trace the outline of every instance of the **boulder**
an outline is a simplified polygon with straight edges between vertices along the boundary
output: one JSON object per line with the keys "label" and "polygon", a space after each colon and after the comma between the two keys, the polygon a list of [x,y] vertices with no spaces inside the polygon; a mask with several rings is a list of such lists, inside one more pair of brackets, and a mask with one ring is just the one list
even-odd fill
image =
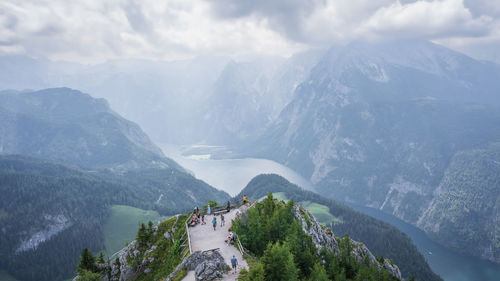
{"label": "boulder", "polygon": [[185,258],[182,262],[176,269],[166,280],[173,280],[178,273],[184,268],[188,271],[195,270],[195,279],[198,281],[209,281],[218,279],[222,277],[230,268],[225,262],[223,258],[218,249],[212,249],[214,250],[202,251],[197,251],[193,253],[189,256]]}

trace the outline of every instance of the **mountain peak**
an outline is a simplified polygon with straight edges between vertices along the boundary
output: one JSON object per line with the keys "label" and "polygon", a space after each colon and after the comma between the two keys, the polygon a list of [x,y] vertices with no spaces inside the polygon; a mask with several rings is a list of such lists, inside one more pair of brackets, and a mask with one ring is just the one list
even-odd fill
{"label": "mountain peak", "polygon": [[400,40],[398,41],[388,41],[378,42],[356,41],[350,43],[344,46],[332,46],[316,68],[314,72],[325,72],[326,69],[330,76],[337,77],[349,69],[356,69],[364,71],[371,68],[383,69],[390,66],[400,68],[408,68],[435,75],[444,76],[452,76],[467,65],[480,63],[465,55],[428,41],[420,40]]}

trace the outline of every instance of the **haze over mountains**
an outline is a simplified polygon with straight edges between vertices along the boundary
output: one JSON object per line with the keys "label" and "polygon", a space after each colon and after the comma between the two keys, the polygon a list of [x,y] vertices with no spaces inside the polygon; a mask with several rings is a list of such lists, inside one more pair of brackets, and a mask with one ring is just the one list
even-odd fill
{"label": "haze over mountains", "polygon": [[[100,173],[95,181],[109,181],[130,193],[136,206],[156,209],[170,214],[210,199],[226,200],[229,196],[194,178],[174,162],[163,155],[147,136],[158,142],[225,145],[238,156],[251,156],[275,160],[295,170],[315,184],[315,191],[326,197],[380,209],[419,227],[440,243],[462,253],[500,262],[500,187],[499,183],[500,141],[500,65],[479,61],[427,41],[409,40],[372,43],[360,41],[324,50],[306,52],[287,58],[263,57],[241,63],[221,57],[206,57],[174,62],[116,61],[93,66],[30,59],[25,57],[0,57],[0,89],[15,89],[0,92],[0,153],[27,155],[78,167],[87,176],[87,169],[113,171],[112,175]],[[39,89],[57,86],[71,87],[108,100],[110,104],[77,91],[64,88],[36,91],[23,89]],[[24,239],[42,230],[34,228],[28,231],[21,227]],[[135,124],[119,116],[110,108],[143,127],[147,135]],[[124,202],[109,199],[102,206]],[[135,194],[141,189],[148,190],[143,194]],[[182,200],[173,200],[180,193]],[[114,173],[125,174],[123,179]]]}
{"label": "haze over mountains", "polygon": [[0,266],[22,280],[64,280],[72,274],[82,248],[104,249],[103,225],[110,213],[111,205],[124,205],[157,211],[163,215],[172,215],[189,210],[196,205],[202,205],[210,199],[225,202],[230,196],[195,178],[172,160],[164,156],[136,124],[124,119],[111,110],[105,100],[95,99],[84,93],[66,88],[55,88],[38,91],[0,91],[0,213],[2,235],[0,239]]}
{"label": "haze over mountains", "polygon": [[[496,174],[494,166],[489,167],[487,172],[478,166],[487,158],[496,162],[494,150],[500,138],[499,91],[500,66],[490,63],[477,61],[458,53],[427,42],[407,41],[376,44],[353,43],[345,48],[331,48],[312,70],[308,79],[296,89],[293,100],[288,104],[262,137],[248,149],[257,151],[257,155],[270,157],[291,167],[311,179],[320,193],[335,198],[381,209],[411,223],[421,227],[444,244],[462,252],[479,256],[499,262],[500,246],[498,242],[498,201],[500,189],[494,178]],[[465,181],[474,186],[474,192],[457,191],[457,186],[463,186]],[[463,157],[477,157],[465,167]],[[489,175],[480,177],[479,170]],[[492,199],[476,200],[477,196]]]}

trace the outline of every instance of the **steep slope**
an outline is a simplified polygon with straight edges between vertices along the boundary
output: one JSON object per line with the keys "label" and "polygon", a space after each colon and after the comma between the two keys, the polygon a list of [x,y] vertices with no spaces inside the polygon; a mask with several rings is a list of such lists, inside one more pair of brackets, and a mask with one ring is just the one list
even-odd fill
{"label": "steep slope", "polygon": [[21,56],[0,56],[0,90],[20,90],[31,89],[36,90],[54,87],[70,87],[90,93],[97,98],[105,98],[120,115],[139,124],[153,139],[165,142],[182,143],[190,143],[195,141],[199,136],[196,131],[191,129],[198,124],[199,119],[192,116],[201,114],[199,110],[212,86],[227,62],[228,58],[207,56],[187,60],[169,61],[125,60],[114,60],[95,65],[87,65],[42,59],[37,59]]}
{"label": "steep slope", "polygon": [[[362,241],[375,255],[387,257],[393,260],[399,267],[404,278],[415,276],[416,280],[441,280],[429,267],[424,258],[418,251],[409,238],[394,227],[388,224],[357,212],[346,206],[312,192],[304,190],[277,175],[259,175],[250,181],[246,187],[235,197],[238,201],[245,193],[249,198],[258,199],[264,196],[270,192],[275,193],[283,192],[288,198],[293,198],[295,202],[301,202],[308,201],[323,205],[328,207],[330,213],[337,218],[336,223],[328,225],[336,235],[342,235],[348,233],[351,238],[355,240]],[[386,241],[390,241],[391,247],[388,247]]]}
{"label": "steep slope", "polygon": [[160,149],[155,146],[136,124],[122,118],[112,111],[105,100],[92,98],[86,94],[66,88],[58,88],[31,92],[23,92],[5,91],[0,93],[0,115],[2,119],[0,126],[1,135],[0,142],[1,152],[5,154],[21,154],[63,161],[90,168],[96,168],[129,169],[139,167],[165,167],[180,168],[174,162],[163,156]]}
{"label": "steep slope", "polygon": [[[354,43],[344,48],[332,48],[312,70],[308,80],[297,87],[293,99],[259,141],[250,148],[254,155],[270,157],[291,167],[315,183],[319,192],[327,196],[381,209],[415,225],[428,208],[454,155],[462,151],[485,148],[490,143],[500,140],[500,116],[498,109],[500,98],[497,90],[500,86],[500,66],[479,62],[460,54],[428,42],[411,41],[370,44],[366,43]],[[489,246],[497,244],[498,238],[488,239]],[[491,254],[480,255],[491,259]],[[470,247],[484,248],[477,244]]]}
{"label": "steep slope", "polygon": [[0,218],[2,235],[0,239],[0,268],[5,268],[20,280],[62,280],[71,276],[75,264],[82,248],[89,248],[95,251],[104,249],[104,239],[102,231],[103,224],[109,213],[109,206],[117,204],[156,210],[163,215],[170,215],[191,210],[192,206],[201,206],[211,199],[223,202],[229,198],[227,194],[191,177],[187,174],[176,170],[142,170],[130,171],[122,175],[100,172],[90,172],[42,160],[17,156],[0,156]]}
{"label": "steep slope", "polygon": [[[222,230],[210,231],[210,235],[187,235],[184,224],[189,215],[179,215],[154,226],[150,222],[147,227],[142,224],[137,233],[137,238],[117,253],[116,258],[110,261],[92,261],[91,253],[84,249],[77,267],[78,278],[93,275],[110,281],[127,280],[209,280],[336,280],[342,276],[347,280],[401,280],[401,274],[397,266],[391,260],[374,257],[366,246],[347,237],[341,238],[334,236],[331,230],[320,226],[310,214],[292,201],[285,204],[274,199],[270,194],[264,201],[251,207],[244,205],[232,210],[228,215],[231,219],[231,229],[238,235],[233,245],[226,245],[223,241],[227,234],[227,226]],[[238,253],[239,264],[237,272],[233,272],[229,266],[231,254],[227,257],[227,253]],[[211,228],[210,226],[197,225],[188,229],[190,234],[202,234],[204,227]],[[193,245],[193,253],[188,246],[189,236]],[[244,261],[240,254],[240,250],[246,253]],[[220,240],[217,245],[213,245],[214,238]],[[246,261],[250,262],[250,271],[246,265]],[[325,278],[317,279],[318,273]],[[241,242],[246,249],[238,246]],[[200,243],[206,246],[200,248]],[[264,251],[258,249],[264,247]]]}
{"label": "steep slope", "polygon": [[2,233],[0,240],[0,267],[4,268],[20,280],[62,280],[69,277],[73,270],[72,265],[76,262],[82,247],[97,249],[103,249],[101,223],[106,214],[110,203],[121,201],[126,204],[142,205],[136,193],[112,182],[100,180],[93,175],[71,168],[31,158],[8,156],[0,156],[0,206]]}
{"label": "steep slope", "polygon": [[500,143],[494,143],[483,149],[477,149],[460,152],[454,155],[439,186],[434,192],[435,196],[423,216],[419,218],[417,224],[439,242],[463,253],[473,253],[491,260],[500,260],[500,241],[498,237],[500,233],[500,185]]}
{"label": "steep slope", "polygon": [[290,101],[294,89],[307,75],[323,51],[313,50],[295,55],[287,59],[276,57],[258,57],[246,62],[236,62],[223,57],[208,56],[176,61],[118,60],[95,65],[85,65],[45,60],[38,60],[21,56],[0,56],[0,90],[11,90],[40,89],[52,87],[70,87],[90,93],[95,97],[105,98],[120,115],[139,124],[144,131],[157,142],[184,144],[204,141],[217,144],[236,142],[249,136],[262,132],[263,126],[276,117],[284,106]]}
{"label": "steep slope", "polygon": [[122,118],[112,111],[103,99],[94,99],[83,93],[65,88],[59,88],[32,92],[5,91],[0,94],[0,184],[1,194],[0,215],[2,236],[0,265],[21,280],[61,280],[70,276],[75,261],[81,248],[87,247],[96,250],[103,248],[103,223],[112,204],[127,205],[149,210],[153,209],[164,215],[170,215],[189,210],[194,206],[204,204],[210,199],[223,202],[230,196],[195,178],[172,160],[165,157],[136,124]]}
{"label": "steep slope", "polygon": [[321,226],[311,214],[291,200],[286,203],[273,198],[271,193],[261,202],[257,202],[233,222],[232,228],[245,248],[259,259],[251,263],[247,278],[240,278],[244,280],[402,280],[399,268],[388,259],[382,257],[377,259],[363,243],[354,241],[346,235],[342,238],[336,236],[331,229]]}
{"label": "steep slope", "polygon": [[261,134],[269,123],[276,118],[285,105],[291,100],[295,87],[302,82],[313,66],[322,52],[317,50],[297,54],[287,59],[268,57],[260,58],[247,62],[229,62],[219,76],[212,89],[204,107],[203,121],[207,124],[200,129],[208,129],[203,140],[208,143],[227,144],[237,144],[244,140],[252,139]]}

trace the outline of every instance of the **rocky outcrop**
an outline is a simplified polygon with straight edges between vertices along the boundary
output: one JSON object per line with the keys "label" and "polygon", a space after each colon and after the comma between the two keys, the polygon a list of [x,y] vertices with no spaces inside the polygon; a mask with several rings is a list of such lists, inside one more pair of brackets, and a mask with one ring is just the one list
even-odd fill
{"label": "rocky outcrop", "polygon": [[318,250],[318,251],[325,247],[326,249],[334,252],[338,250],[338,244],[333,233],[324,229],[317,221],[314,216],[311,215],[306,211],[296,205],[294,206],[295,212],[295,217],[301,222],[303,231],[308,235],[312,237],[312,241]]}
{"label": "rocky outcrop", "polygon": [[[321,226],[312,214],[297,205],[294,206],[295,212],[295,216],[301,223],[303,231],[311,237],[314,244],[318,250],[318,253],[323,247],[338,254],[339,250],[339,246],[336,238],[331,229]],[[392,264],[387,258],[383,262],[379,262],[376,258],[364,244],[350,239],[353,248],[352,253],[358,262],[367,260],[370,264],[376,264],[379,269],[384,269],[399,280],[403,280],[401,273],[397,265]]]}
{"label": "rocky outcrop", "polygon": [[[140,252],[137,248],[137,242],[134,240],[126,247],[121,250],[117,253],[117,259],[120,261],[117,264],[116,260],[112,261],[108,266],[108,270],[110,271],[110,279],[106,275],[104,279],[106,281],[123,281],[134,280],[138,275],[141,269],[137,267],[132,267],[128,262],[127,258],[134,258],[139,256]],[[148,264],[144,261],[139,267],[143,268]]]}
{"label": "rocky outcrop", "polygon": [[175,271],[170,274],[167,278],[167,280],[172,280],[184,269],[188,271],[195,270],[195,277],[197,281],[209,281],[218,279],[222,277],[230,268],[225,262],[223,258],[218,249],[212,249],[214,250],[202,251],[197,251],[193,253],[189,256],[184,259],[181,264],[177,267]]}
{"label": "rocky outcrop", "polygon": [[21,241],[21,245],[16,249],[15,253],[18,254],[27,251],[35,249],[42,243],[50,239],[54,236],[73,225],[69,218],[67,218],[65,214],[52,215],[44,214],[42,221],[44,221],[45,227],[41,230],[37,232],[32,235],[27,239]]}

